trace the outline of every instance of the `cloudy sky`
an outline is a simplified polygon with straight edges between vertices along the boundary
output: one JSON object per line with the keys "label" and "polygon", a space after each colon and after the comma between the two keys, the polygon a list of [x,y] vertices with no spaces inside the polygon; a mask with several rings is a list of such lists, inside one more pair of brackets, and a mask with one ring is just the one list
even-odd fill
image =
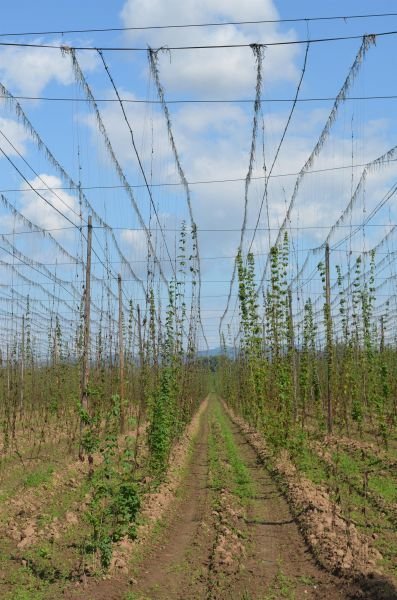
{"label": "cloudy sky", "polygon": [[[259,281],[267,281],[266,253],[275,239],[291,202],[298,175],[311,155],[361,45],[360,39],[320,43],[270,45],[274,43],[397,30],[397,17],[348,20],[233,25],[213,27],[67,33],[71,29],[119,28],[196,23],[289,19],[314,16],[375,13],[374,3],[367,0],[323,3],[306,0],[296,3],[278,0],[163,1],[147,0],[36,2],[15,1],[2,12],[2,42],[112,48],[165,48],[158,55],[159,74],[169,106],[173,134],[181,165],[190,185],[193,215],[198,228],[202,278],[202,316],[209,347],[219,345],[218,322],[226,307],[235,256],[239,244],[244,213],[244,180],[248,171],[252,133],[257,66],[250,44],[264,43],[262,97],[252,181],[249,187],[244,248],[255,253]],[[0,167],[3,195],[0,231],[13,245],[2,244],[2,268],[2,319],[15,306],[18,292],[61,312],[67,322],[76,308],[83,273],[71,258],[81,259],[85,243],[74,225],[85,224],[91,206],[94,211],[94,237],[94,277],[105,280],[113,295],[117,289],[116,273],[123,274],[125,297],[142,303],[147,276],[147,238],[141,223],[153,230],[151,239],[166,278],[173,274],[168,257],[175,258],[177,233],[189,213],[162,112],[145,52],[103,50],[103,59],[123,100],[125,111],[151,192],[156,215],[153,210],[123,113],[98,52],[90,50],[77,51],[77,59],[95,99],[120,171],[110,156],[95,113],[73,71],[70,55],[53,48],[0,46],[0,81],[18,101],[34,130],[21,117],[13,101],[2,99],[0,114]],[[397,144],[396,99],[358,99],[363,97],[397,95],[393,75],[397,39],[395,35],[380,37],[368,50],[322,148],[301,180],[287,223],[291,241],[291,277],[301,274],[294,289],[294,310],[298,316],[304,298],[320,299],[319,279],[315,267],[323,252],[306,253],[322,245],[333,223],[341,225],[330,236],[334,279],[336,263],[346,269],[360,252],[376,246],[396,221],[395,197],[388,194],[396,180],[396,163],[389,161],[363,175],[364,165],[384,155]],[[94,319],[114,298],[99,285],[94,287]],[[234,333],[238,327],[235,285],[223,325]],[[388,263],[380,275],[386,282],[378,297],[379,304],[395,287],[386,281],[395,268]],[[41,275],[21,255],[46,264],[53,277]],[[379,247],[378,262],[395,247],[393,234]],[[166,50],[186,46],[243,45],[239,48]],[[28,232],[29,222],[48,231],[52,237]],[[375,12],[390,12],[390,1],[378,0]],[[286,127],[305,63],[299,99]],[[83,197],[71,188],[71,180],[82,185]],[[266,198],[264,176],[273,165]],[[370,218],[347,242],[343,237]],[[165,287],[160,283],[156,290],[165,303]],[[102,228],[105,222],[113,228],[114,238]],[[123,180],[134,187],[132,194],[123,189]],[[353,195],[353,211],[343,213]],[[35,132],[39,133],[46,147],[38,145]],[[49,297],[35,283],[53,293]],[[3,35],[24,31],[24,36]],[[284,140],[274,161],[283,134]],[[37,327],[47,327],[45,319]]]}

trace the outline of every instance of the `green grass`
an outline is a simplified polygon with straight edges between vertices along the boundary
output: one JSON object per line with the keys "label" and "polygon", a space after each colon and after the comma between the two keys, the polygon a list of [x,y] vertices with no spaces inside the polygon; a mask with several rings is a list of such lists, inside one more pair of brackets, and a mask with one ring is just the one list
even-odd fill
{"label": "green grass", "polygon": [[388,502],[395,504],[397,503],[397,481],[387,477],[378,477],[370,476],[368,484],[370,490],[373,491],[381,496]]}
{"label": "green grass", "polygon": [[[333,469],[312,449],[307,434],[297,432],[289,441],[288,447],[293,461],[298,470],[316,485],[327,483],[330,487],[330,496],[340,504],[342,514],[350,518],[357,526],[359,531],[369,536],[376,535],[372,543],[384,556],[383,564],[387,572],[396,573],[395,558],[396,548],[391,548],[390,533],[392,528],[391,512],[385,509],[385,512],[378,510],[376,503],[376,496],[392,509],[397,500],[397,483],[387,474],[383,476],[374,472],[379,461],[376,457],[339,450],[332,453]],[[364,494],[364,473],[368,472],[368,489],[374,496]],[[283,597],[280,592],[279,596],[273,594],[269,599]]]}
{"label": "green grass", "polygon": [[15,590],[9,594],[4,597],[4,600],[43,600],[44,598],[43,593],[39,591],[36,591],[32,589],[27,589],[24,587]]}
{"label": "green grass", "polygon": [[397,577],[397,566],[396,562],[397,550],[397,542],[396,537],[394,532],[390,532],[389,536],[380,536],[375,542],[375,546],[383,556],[381,563],[384,569],[395,577]]}
{"label": "green grass", "polygon": [[211,422],[208,440],[209,477],[209,484],[212,490],[218,491],[225,487],[227,481],[225,469],[222,468],[220,457],[221,457],[221,443],[219,431],[219,427],[215,422]]}
{"label": "green grass", "polygon": [[304,585],[309,586],[314,586],[317,584],[317,580],[314,578],[310,576],[303,575],[298,577],[298,582]]}
{"label": "green grass", "polygon": [[7,569],[5,578],[0,583],[0,596],[2,600],[45,600],[47,596],[49,588],[47,582],[41,581],[36,578],[27,567],[16,568],[16,566],[8,562],[4,564],[2,559],[0,566],[2,570],[6,567]]}
{"label": "green grass", "polygon": [[134,592],[130,591],[131,592],[127,592],[125,596],[124,595],[123,600],[153,600],[147,596],[143,595],[138,592]]}
{"label": "green grass", "polygon": [[[335,465],[339,489],[345,498],[344,505],[354,505],[353,518],[363,527],[368,523],[375,526],[387,526],[387,521],[394,524],[393,509],[397,502],[397,482],[388,475],[379,475],[374,473],[373,458],[366,456],[352,456],[346,452],[335,452],[332,457]],[[367,472],[369,496],[365,497],[364,490],[364,476]],[[380,501],[384,507],[385,518],[377,508]],[[366,511],[366,517],[362,516],[364,507]]]}
{"label": "green grass", "polygon": [[[63,587],[70,576],[71,572],[75,571],[80,561],[78,545],[82,543],[87,533],[87,527],[82,521],[77,524],[69,525],[67,531],[61,533],[61,538],[51,542],[45,539],[41,539],[23,552],[23,557],[27,562],[25,567],[10,558],[14,552],[12,544],[4,541],[0,549],[0,570],[6,574],[0,585],[0,598],[6,600],[44,600],[48,598],[61,597]],[[81,486],[66,491],[62,489],[57,490],[48,503],[43,505],[43,510],[38,519],[38,525],[41,529],[52,522],[55,516],[61,521],[63,516],[73,503],[82,499],[89,488],[89,483],[84,481]],[[41,485],[51,477],[53,470],[50,465],[49,468],[37,470],[25,478],[24,486],[36,488]]]}
{"label": "green grass", "polygon": [[293,444],[291,452],[291,457],[297,469],[316,485],[322,484],[328,480],[327,470],[324,464],[314,451],[309,448],[306,438],[300,436],[296,444]]}
{"label": "green grass", "polygon": [[[218,427],[221,444],[224,446],[226,459],[231,468],[232,476],[232,485],[234,493],[238,495],[241,499],[250,498],[255,494],[254,484],[246,465],[241,457],[235,442],[233,434],[230,428],[229,422],[219,403],[215,403],[213,411],[214,418]],[[210,462],[211,460],[211,453],[212,449],[210,449]]]}
{"label": "green grass", "polygon": [[[363,483],[364,472],[368,472],[368,489],[378,495],[388,503],[394,505],[397,501],[397,484],[394,478],[388,475],[384,475],[380,476],[374,473],[374,463],[378,462],[375,457],[367,456],[352,456],[345,452],[333,453],[333,459],[338,469],[357,486],[361,487]],[[383,470],[380,464],[378,469]]]}
{"label": "green grass", "polygon": [[33,488],[38,487],[43,484],[49,482],[54,472],[54,467],[51,465],[47,465],[41,467],[34,471],[28,474],[23,480],[23,485],[26,487]]}
{"label": "green grass", "polygon": [[269,590],[268,590],[262,600],[279,600],[283,599],[290,600],[296,600],[295,589],[295,585],[293,579],[287,575],[283,572],[281,567],[279,565],[277,573],[275,577]]}
{"label": "green grass", "polygon": [[45,512],[41,513],[39,524],[42,526],[51,522],[55,518],[62,519],[67,511],[70,509],[75,502],[80,503],[89,490],[90,488],[90,482],[84,479],[77,488],[73,488],[67,491],[63,490],[53,496],[50,504],[46,507]]}
{"label": "green grass", "polygon": [[333,452],[332,458],[335,464],[340,471],[344,474],[348,476],[360,476],[360,467],[355,460],[355,459],[348,454],[344,452]]}

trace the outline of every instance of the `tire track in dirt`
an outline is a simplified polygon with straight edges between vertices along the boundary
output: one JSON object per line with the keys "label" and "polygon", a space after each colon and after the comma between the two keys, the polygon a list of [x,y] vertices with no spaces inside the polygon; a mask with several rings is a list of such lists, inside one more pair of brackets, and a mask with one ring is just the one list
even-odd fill
{"label": "tire track in dirt", "polygon": [[240,590],[240,598],[295,598],[338,600],[347,599],[341,587],[341,581],[317,566],[299,531],[296,523],[292,516],[287,502],[275,483],[236,426],[229,421],[238,450],[253,480],[255,493],[246,503],[244,521],[242,528],[245,533],[247,553],[243,562],[241,576],[237,586]]}
{"label": "tire track in dirt", "polygon": [[136,579],[137,583],[132,588],[137,598],[154,599],[173,599],[184,600],[190,598],[205,598],[208,578],[209,558],[212,542],[212,536],[210,520],[210,500],[208,486],[208,462],[207,451],[208,429],[208,416],[206,412],[203,417],[200,431],[194,447],[188,474],[183,484],[182,495],[175,503],[164,533],[140,566]]}

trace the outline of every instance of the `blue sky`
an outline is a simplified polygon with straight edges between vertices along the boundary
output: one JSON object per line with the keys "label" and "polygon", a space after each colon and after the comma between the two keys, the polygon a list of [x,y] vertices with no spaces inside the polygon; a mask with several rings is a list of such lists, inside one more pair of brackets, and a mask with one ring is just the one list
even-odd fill
{"label": "blue sky", "polygon": [[[139,277],[146,281],[147,241],[138,218],[108,156],[94,116],[73,76],[69,56],[62,56],[60,50],[4,47],[0,51],[0,80],[14,96],[74,98],[74,102],[19,99],[22,108],[50,150],[74,180],[87,189],[85,195],[100,217],[114,228],[117,243]],[[122,0],[115,2],[34,2],[15,2],[2,11],[2,32],[42,31],[216,21],[269,19],[392,11],[391,2],[295,2],[264,0],[196,2]],[[80,257],[83,250],[79,233],[72,230],[55,231],[69,223],[26,186],[20,171],[34,188],[45,188],[42,195],[77,224],[80,200],[74,190],[50,191],[68,185],[16,117],[15,108],[3,100],[0,115],[0,129],[19,151],[18,155],[2,137],[0,145],[14,164],[0,157],[1,186],[9,202],[0,213],[2,233],[16,232],[8,238],[15,249],[34,260],[46,263],[52,273],[79,288],[82,280],[81,268],[66,263],[70,261],[54,242],[37,234],[21,234],[27,225],[11,214],[11,205],[33,223],[51,231],[54,238],[68,253]],[[229,102],[222,104],[170,104],[173,131],[183,169],[189,181],[245,178],[248,166],[253,110],[252,103]],[[218,346],[218,319],[225,309],[243,215],[244,181],[191,185],[193,212],[199,231],[202,274],[202,315],[209,346]],[[221,28],[25,36],[17,41],[99,47],[198,45],[229,43],[251,43],[348,35],[397,30],[397,17],[362,20],[235,26]],[[160,77],[168,99],[253,99],[255,90],[255,59],[249,47],[240,49],[172,51],[159,56]],[[368,163],[397,145],[396,99],[386,100],[352,100],[342,103],[326,143],[311,168],[315,170]],[[359,181],[363,168],[357,167],[304,175],[288,225],[291,239],[291,276],[300,271],[308,250],[322,244],[332,224],[337,221]],[[263,176],[263,161],[271,165],[292,104],[273,100],[294,97],[302,69],[305,47],[296,45],[265,49],[263,67],[263,101],[253,176]],[[13,267],[2,265],[3,320],[13,305],[15,312],[24,310],[11,289],[35,299],[39,314],[39,303],[46,303],[67,319],[74,319],[77,300],[69,284],[64,287],[27,266],[3,240],[3,262],[12,263]],[[156,104],[125,104],[149,183],[179,183],[162,112]],[[360,45],[359,39],[334,43],[310,44],[300,98],[334,97],[339,92]],[[298,173],[307,160],[329,115],[333,100],[298,103],[274,168],[274,174]],[[368,51],[349,96],[397,95],[393,78],[397,36],[380,38]],[[104,52],[104,57],[123,99],[157,100],[156,88],[149,74],[146,53]],[[156,231],[152,238],[167,277],[171,276],[167,252],[174,256],[178,229],[188,216],[185,194],[180,186],[155,186],[151,192],[166,236],[167,249]],[[361,228],[352,240],[332,249],[333,279],[337,263],[345,270],[359,252],[374,247],[397,221],[393,195],[369,222],[371,226]],[[99,102],[100,111],[115,153],[129,183],[142,186],[143,182],[119,104]],[[272,179],[269,185],[269,222],[272,232],[257,232],[253,246],[260,280],[269,244],[274,241],[294,189],[296,175]],[[142,286],[132,280],[130,269],[120,264],[120,256],[111,239],[100,229],[95,231],[94,276],[106,279],[102,262],[111,261],[108,284],[115,294],[117,272],[123,275],[125,297],[143,303]],[[346,225],[361,224],[396,181],[395,162],[368,173]],[[113,89],[96,52],[81,51],[76,54],[95,98],[114,99]],[[309,259],[293,298],[297,315],[308,295],[319,301],[321,289],[315,267],[322,252]],[[248,215],[244,249],[249,247],[263,193],[263,179],[253,180],[249,192]],[[156,228],[146,188],[134,188],[134,196],[145,224]],[[396,291],[394,281],[385,281],[395,270],[389,261],[379,275],[385,283],[378,296],[379,304]],[[236,290],[234,286],[225,325],[237,330]],[[99,308],[111,303],[99,284],[94,285],[94,303]],[[34,280],[67,302],[59,304],[17,273]],[[394,250],[394,235],[379,249],[378,262],[384,258],[383,252]],[[350,229],[339,228],[330,238],[331,247],[336,245]],[[36,320],[37,333],[45,331],[48,312]],[[165,302],[166,288],[156,284],[156,292]],[[267,217],[264,210],[259,226],[267,227]],[[83,206],[83,223],[89,212]]]}

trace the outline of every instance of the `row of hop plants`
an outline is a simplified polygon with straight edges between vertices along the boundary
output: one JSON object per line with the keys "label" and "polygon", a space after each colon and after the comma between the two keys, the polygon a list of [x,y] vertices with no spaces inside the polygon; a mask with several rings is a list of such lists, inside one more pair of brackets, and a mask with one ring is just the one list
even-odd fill
{"label": "row of hop plants", "polygon": [[[151,488],[156,487],[166,475],[174,445],[181,435],[206,392],[205,364],[196,357],[196,335],[198,320],[197,306],[191,305],[189,315],[186,302],[187,273],[193,279],[192,288],[196,285],[197,271],[192,260],[194,253],[194,235],[192,254],[186,258],[187,236],[186,228],[183,224],[179,243],[178,268],[174,279],[169,286],[168,304],[165,313],[164,324],[159,316],[159,309],[153,289],[149,292],[145,316],[138,334],[139,357],[132,365],[133,371],[129,375],[135,382],[135,397],[130,402],[116,394],[112,399],[113,405],[107,434],[99,446],[104,458],[101,468],[93,474],[93,497],[87,515],[93,532],[85,548],[100,555],[101,564],[105,569],[109,566],[112,554],[113,544],[125,536],[132,538],[136,535],[136,522],[140,507],[142,494],[146,491],[147,485]],[[138,427],[146,422],[146,451],[140,453],[139,430],[133,442],[128,436],[123,436],[125,441],[120,444],[120,413],[126,410],[126,405],[135,416],[134,424]],[[92,413],[87,416],[86,435],[90,436],[94,423]],[[86,453],[92,452],[93,448],[86,447]]]}
{"label": "row of hop plants", "polygon": [[337,281],[337,314],[332,314],[327,288],[326,261],[318,263],[318,272],[322,282],[324,295],[322,315],[319,322],[310,296],[305,302],[302,323],[294,323],[289,277],[289,240],[286,232],[282,242],[270,250],[270,280],[266,292],[260,297],[257,293],[254,258],[251,252],[244,258],[240,251],[236,258],[239,287],[238,291],[240,322],[239,347],[234,349],[234,358],[230,357],[228,346],[234,344],[230,334],[223,337],[224,352],[220,362],[217,379],[219,392],[252,424],[263,431],[276,446],[288,445],[288,439],[293,440],[299,431],[306,430],[321,434],[333,432],[364,435],[368,431],[387,447],[390,436],[394,435],[397,420],[396,393],[397,349],[385,341],[388,318],[388,303],[384,314],[380,319],[375,317],[375,254],[371,253],[369,273],[364,278],[362,258],[358,258],[354,267],[354,279],[349,293],[344,289],[340,265],[336,265]]}
{"label": "row of hop plants", "polygon": [[[154,461],[164,465],[174,439],[179,436],[184,426],[189,420],[203,392],[202,372],[203,364],[196,358],[197,330],[199,319],[197,289],[198,272],[195,257],[196,231],[189,232],[183,222],[180,236],[176,275],[169,285],[168,304],[163,314],[160,302],[156,297],[154,281],[148,278],[149,290],[146,303],[140,310],[131,298],[122,316],[123,350],[125,364],[122,395],[119,366],[120,352],[113,316],[114,307],[104,310],[93,328],[91,338],[93,350],[90,354],[88,392],[90,410],[87,419],[92,421],[90,437],[99,437],[108,413],[112,410],[114,397],[123,395],[121,407],[132,424],[140,409],[143,419],[149,422],[149,447]],[[0,393],[3,400],[0,406],[0,458],[15,450],[22,439],[33,440],[38,433],[43,443],[50,440],[57,430],[71,441],[71,452],[75,451],[81,416],[80,406],[84,319],[83,298],[79,312],[80,317],[73,327],[62,323],[61,317],[55,313],[49,322],[45,355],[32,334],[32,314],[28,295],[23,318],[15,321],[15,334],[6,347],[0,350]],[[186,294],[192,290],[192,303],[186,301]],[[159,430],[167,431],[161,444]],[[137,322],[138,311],[142,317]]]}

